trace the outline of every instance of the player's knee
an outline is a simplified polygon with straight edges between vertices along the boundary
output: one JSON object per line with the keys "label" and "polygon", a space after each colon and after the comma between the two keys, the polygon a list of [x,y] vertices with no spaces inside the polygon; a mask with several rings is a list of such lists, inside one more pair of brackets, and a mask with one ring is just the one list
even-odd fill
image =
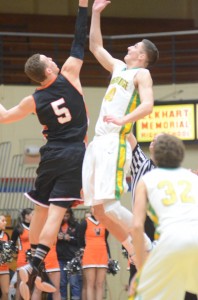
{"label": "player's knee", "polygon": [[105,214],[115,222],[118,223],[126,228],[127,231],[129,231],[132,225],[132,218],[133,216],[131,212],[127,209],[121,205],[119,201],[114,200],[106,203],[104,205]]}
{"label": "player's knee", "polygon": [[113,218],[120,219],[121,217],[119,213],[120,207],[121,206],[119,201],[113,200],[114,201],[109,201],[105,203],[104,204],[104,210],[105,214]]}

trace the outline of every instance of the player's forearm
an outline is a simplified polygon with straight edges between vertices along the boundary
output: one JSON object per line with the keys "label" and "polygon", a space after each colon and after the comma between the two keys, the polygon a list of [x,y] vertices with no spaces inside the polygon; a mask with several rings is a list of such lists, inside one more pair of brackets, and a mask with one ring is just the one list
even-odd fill
{"label": "player's forearm", "polygon": [[82,7],[88,7],[88,0],[79,0],[79,6]]}
{"label": "player's forearm", "polygon": [[[83,60],[84,56],[84,50],[86,41],[87,31],[87,6],[80,6],[78,9],[78,13],[75,26],[75,31],[74,40],[71,47],[70,56]],[[81,1],[84,2],[88,2],[86,1]],[[84,5],[86,4],[84,3],[83,3]]]}
{"label": "player's forearm", "polygon": [[103,42],[101,30],[101,13],[93,10],[92,15],[90,30],[89,45],[90,51],[94,54],[97,50],[99,47],[103,47]]}
{"label": "player's forearm", "polygon": [[132,149],[132,152],[134,150],[137,144],[137,142],[136,138],[132,132],[127,136],[127,138],[128,140]]}
{"label": "player's forearm", "polygon": [[139,270],[142,266],[143,265],[146,258],[145,241],[144,233],[143,231],[143,227],[141,228],[134,228],[132,232],[133,244],[135,251],[135,264],[137,269]]}
{"label": "player's forearm", "polygon": [[133,123],[139,120],[152,113],[153,107],[152,101],[151,103],[146,102],[148,103],[143,103],[138,106],[134,111],[130,113],[125,116],[124,116],[123,120],[124,124],[131,123]]}

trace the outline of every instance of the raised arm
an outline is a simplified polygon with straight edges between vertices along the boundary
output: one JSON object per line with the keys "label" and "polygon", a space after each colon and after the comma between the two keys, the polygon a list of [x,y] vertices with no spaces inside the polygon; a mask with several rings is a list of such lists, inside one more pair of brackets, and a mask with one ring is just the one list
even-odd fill
{"label": "raised arm", "polygon": [[61,72],[64,76],[68,78],[72,83],[78,87],[79,87],[80,83],[79,77],[81,68],[83,63],[84,55],[84,50],[86,41],[87,33],[87,16],[88,0],[79,0],[79,4],[78,13],[75,26],[75,32],[74,39],[72,43],[70,52],[70,56],[66,61],[62,67]]}
{"label": "raised arm", "polygon": [[109,52],[103,47],[103,42],[101,30],[101,13],[110,2],[111,1],[103,0],[95,0],[92,9],[92,14],[90,32],[90,39],[89,46],[90,50],[101,65],[107,70],[112,73],[114,65],[117,60],[113,58]]}

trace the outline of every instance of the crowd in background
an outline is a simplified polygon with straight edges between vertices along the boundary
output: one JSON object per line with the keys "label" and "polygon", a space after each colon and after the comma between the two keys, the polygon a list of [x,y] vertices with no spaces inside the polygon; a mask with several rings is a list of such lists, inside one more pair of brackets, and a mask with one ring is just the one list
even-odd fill
{"label": "crowd in background", "polygon": [[[94,218],[92,209],[86,212],[83,220],[77,221],[74,215],[74,211],[70,208],[68,208],[63,218],[56,242],[45,259],[43,267],[45,273],[46,271],[57,290],[53,293],[42,293],[35,285],[32,291],[31,300],[38,300],[44,299],[49,300],[84,300],[103,299],[105,283],[109,260],[111,259],[109,246],[107,240],[108,232],[101,223]],[[9,264],[3,264],[0,268],[0,278],[1,300],[22,300],[19,291],[20,282],[19,271],[20,267],[26,265],[31,258],[29,238],[29,228],[34,210],[30,208],[26,208],[22,210],[12,231],[11,238],[6,232],[6,217],[2,215],[0,218],[0,231],[1,233],[0,240],[4,241],[12,240],[15,246],[17,246],[18,252],[14,259],[16,262],[16,267],[15,272],[11,270]]]}

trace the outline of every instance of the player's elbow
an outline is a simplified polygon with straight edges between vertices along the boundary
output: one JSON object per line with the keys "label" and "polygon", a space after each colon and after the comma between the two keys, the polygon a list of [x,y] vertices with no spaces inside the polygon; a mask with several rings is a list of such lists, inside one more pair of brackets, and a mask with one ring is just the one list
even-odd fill
{"label": "player's elbow", "polygon": [[146,103],[144,106],[145,117],[146,116],[147,116],[151,114],[153,110],[153,103]]}
{"label": "player's elbow", "polygon": [[95,43],[90,40],[89,44],[89,48],[90,52],[94,55],[96,55],[97,49],[96,45],[95,44]]}
{"label": "player's elbow", "polygon": [[91,51],[93,55],[97,57],[101,51],[102,47],[100,43],[92,36],[90,36],[89,43],[89,50]]}
{"label": "player's elbow", "polygon": [[11,123],[7,117],[6,118],[6,114],[1,116],[0,117],[0,123],[3,124],[7,124]]}

